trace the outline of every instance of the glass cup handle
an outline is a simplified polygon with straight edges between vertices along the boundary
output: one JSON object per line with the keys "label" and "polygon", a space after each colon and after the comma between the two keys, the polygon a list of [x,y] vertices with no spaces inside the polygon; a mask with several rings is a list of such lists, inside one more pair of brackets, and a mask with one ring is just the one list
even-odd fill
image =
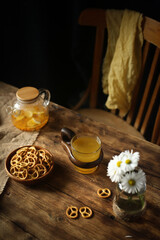
{"label": "glass cup handle", "polygon": [[61,143],[64,149],[67,153],[68,156],[71,162],[75,164],[76,160],[72,154],[71,149],[71,140],[75,135],[75,134],[71,129],[67,128],[62,128],[61,131]]}
{"label": "glass cup handle", "polygon": [[47,106],[48,106],[50,101],[51,95],[49,91],[50,90],[44,89],[39,89],[39,95],[41,95],[44,101],[43,105],[46,107]]}
{"label": "glass cup handle", "polygon": [[67,128],[66,129],[65,127],[61,129],[61,138],[63,142],[69,145],[70,145],[71,140],[75,135],[75,134],[71,129]]}

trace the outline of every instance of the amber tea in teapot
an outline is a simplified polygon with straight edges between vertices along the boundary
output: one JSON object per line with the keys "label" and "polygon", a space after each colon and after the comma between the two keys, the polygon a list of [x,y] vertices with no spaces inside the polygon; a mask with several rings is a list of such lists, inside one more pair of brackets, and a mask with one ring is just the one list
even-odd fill
{"label": "amber tea in teapot", "polygon": [[16,96],[17,100],[16,101],[11,109],[11,115],[12,121],[14,126],[22,130],[27,131],[35,131],[41,128],[47,123],[49,118],[49,114],[48,107],[50,99],[50,93],[49,91],[45,89],[41,89],[39,90],[33,87],[23,87],[17,91]]}

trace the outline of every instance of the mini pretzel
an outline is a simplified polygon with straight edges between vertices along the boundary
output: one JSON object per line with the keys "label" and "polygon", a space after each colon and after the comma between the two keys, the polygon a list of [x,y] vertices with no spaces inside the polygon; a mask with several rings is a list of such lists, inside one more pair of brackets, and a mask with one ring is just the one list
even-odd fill
{"label": "mini pretzel", "polygon": [[42,160],[42,164],[47,168],[45,169],[49,170],[51,166],[50,163],[44,160],[43,162]]}
{"label": "mini pretzel", "polygon": [[18,166],[23,168],[27,168],[28,164],[28,163],[21,161],[23,162],[18,163],[20,164],[16,166]]}
{"label": "mini pretzel", "polygon": [[17,176],[19,171],[19,167],[15,166],[11,166],[10,171],[10,172],[13,176]]}
{"label": "mini pretzel", "polygon": [[31,169],[29,169],[28,172],[28,178],[31,179],[35,179],[39,177],[39,174],[37,170],[33,168]]}
{"label": "mini pretzel", "polygon": [[22,161],[27,164],[27,167],[28,165],[30,169],[31,168],[35,166],[36,162],[35,158],[33,158],[28,156]]}
{"label": "mini pretzel", "polygon": [[[36,163],[37,164],[42,164],[42,160],[39,158],[37,158]],[[43,163],[43,165],[44,165],[44,164]]]}
{"label": "mini pretzel", "polygon": [[92,216],[92,212],[91,208],[84,206],[85,207],[81,207],[79,210],[79,211],[81,214],[83,218],[90,218]]}
{"label": "mini pretzel", "polygon": [[11,166],[10,173],[14,176],[20,178],[22,180],[26,179],[28,174],[27,170],[24,168],[20,168],[13,166],[12,168]]}
{"label": "mini pretzel", "polygon": [[20,178],[22,180],[26,179],[28,175],[27,169],[22,169],[24,170],[18,173],[18,178]]}
{"label": "mini pretzel", "polygon": [[37,151],[35,147],[34,146],[30,146],[32,147],[29,147],[28,151],[29,149],[29,153],[30,152],[34,154],[37,154]]}
{"label": "mini pretzel", "polygon": [[39,176],[44,175],[47,171],[46,167],[42,164],[36,164],[34,168],[34,169],[38,171],[39,175]]}
{"label": "mini pretzel", "polygon": [[11,158],[10,163],[13,167],[14,166],[19,165],[22,159],[23,158],[19,155],[16,154]]}
{"label": "mini pretzel", "polygon": [[18,149],[16,153],[19,155],[23,155],[22,156],[27,152],[28,148],[29,147],[23,147],[19,149],[19,151]]}
{"label": "mini pretzel", "polygon": [[46,153],[45,152],[45,151],[41,149],[41,150],[38,151],[40,157],[45,158]]}
{"label": "mini pretzel", "polygon": [[111,193],[110,189],[106,188],[103,189],[101,188],[97,190],[97,193],[100,198],[108,198],[111,194]]}
{"label": "mini pretzel", "polygon": [[67,208],[66,213],[67,217],[74,219],[78,217],[78,208],[74,206],[71,206]]}
{"label": "mini pretzel", "polygon": [[24,158],[28,157],[35,158],[33,159],[37,160],[37,156],[36,153],[26,152],[25,156],[24,157]]}

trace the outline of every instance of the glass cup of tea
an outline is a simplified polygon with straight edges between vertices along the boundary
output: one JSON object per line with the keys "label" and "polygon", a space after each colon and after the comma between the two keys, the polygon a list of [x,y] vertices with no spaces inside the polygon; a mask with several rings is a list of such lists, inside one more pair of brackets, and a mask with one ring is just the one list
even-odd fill
{"label": "glass cup of tea", "polygon": [[77,135],[71,130],[67,128],[66,128],[61,129],[62,144],[64,148],[67,152],[69,156],[69,158],[74,165],[75,168],[77,172],[84,174],[90,174],[94,172],[98,167],[98,166],[102,160],[103,156],[103,154],[101,146],[101,141],[99,137],[98,136],[90,135]]}

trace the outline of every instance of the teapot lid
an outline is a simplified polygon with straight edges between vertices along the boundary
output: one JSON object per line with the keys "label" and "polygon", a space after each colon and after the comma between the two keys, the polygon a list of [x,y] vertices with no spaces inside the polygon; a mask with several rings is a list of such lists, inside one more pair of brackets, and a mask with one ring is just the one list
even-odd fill
{"label": "teapot lid", "polygon": [[20,88],[16,93],[16,96],[18,100],[23,101],[29,101],[34,100],[39,96],[39,92],[37,88],[31,87],[22,87],[24,88]]}

